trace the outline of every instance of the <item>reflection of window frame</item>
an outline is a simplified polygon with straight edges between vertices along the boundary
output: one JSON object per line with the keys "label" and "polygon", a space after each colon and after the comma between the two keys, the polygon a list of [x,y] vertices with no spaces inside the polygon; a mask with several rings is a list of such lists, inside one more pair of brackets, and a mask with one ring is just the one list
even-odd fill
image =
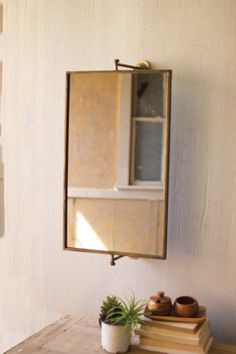
{"label": "reflection of window frame", "polygon": [[[131,143],[130,166],[130,184],[133,185],[138,185],[143,186],[145,185],[150,186],[154,186],[162,188],[164,187],[164,171],[166,151],[166,119],[162,117],[131,117]],[[141,122],[146,124],[153,123],[161,123],[162,125],[162,134],[163,138],[162,143],[162,152],[161,175],[161,179],[160,181],[156,180],[152,181],[146,180],[139,180],[135,178],[135,168],[136,158],[135,154],[136,136],[136,126],[137,122]]]}
{"label": "reflection of window frame", "polygon": [[[123,189],[164,190],[166,176],[163,174],[167,173],[166,168],[166,161],[168,153],[168,149],[169,117],[170,78],[171,72],[167,70],[157,71],[155,72],[164,74],[163,85],[163,117],[132,117],[132,102],[133,96],[132,91],[134,75],[131,72],[124,75],[124,71],[120,76],[120,108],[119,131],[118,154],[118,163],[116,187],[119,189]],[[163,126],[163,144],[162,177],[162,181],[135,181],[134,177],[135,149],[135,121],[145,121],[148,125],[148,121],[155,122],[162,122]],[[153,75],[153,71],[149,73]]]}

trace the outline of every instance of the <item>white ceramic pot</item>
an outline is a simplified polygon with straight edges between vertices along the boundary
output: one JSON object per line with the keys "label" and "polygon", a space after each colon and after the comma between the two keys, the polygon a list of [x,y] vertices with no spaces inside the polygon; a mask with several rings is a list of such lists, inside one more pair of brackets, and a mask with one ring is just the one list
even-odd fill
{"label": "white ceramic pot", "polygon": [[102,341],[102,345],[103,349],[110,353],[116,354],[117,353],[125,353],[128,351],[130,343],[131,337],[130,333],[129,333],[125,330],[124,326],[114,325],[109,325],[103,322],[102,323],[101,335]]}

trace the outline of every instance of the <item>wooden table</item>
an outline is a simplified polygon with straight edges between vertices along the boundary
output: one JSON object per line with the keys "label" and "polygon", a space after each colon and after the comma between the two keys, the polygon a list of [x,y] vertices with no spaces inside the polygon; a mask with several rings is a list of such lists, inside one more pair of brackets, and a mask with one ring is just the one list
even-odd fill
{"label": "wooden table", "polygon": [[[91,320],[84,318],[77,318],[68,315],[45,328],[40,331],[5,353],[10,354],[41,354],[45,353],[50,354],[102,354],[107,353],[101,348],[100,339],[100,330],[97,320]],[[213,345],[209,353],[214,354],[229,354],[236,353],[236,346],[218,343]],[[156,354],[153,352],[147,351],[139,349],[135,344],[131,349],[130,353],[137,354]]]}

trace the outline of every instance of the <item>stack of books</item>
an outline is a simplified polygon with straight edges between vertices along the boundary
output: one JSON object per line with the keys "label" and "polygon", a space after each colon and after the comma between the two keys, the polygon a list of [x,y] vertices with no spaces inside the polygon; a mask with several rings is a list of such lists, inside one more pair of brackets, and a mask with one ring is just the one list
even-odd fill
{"label": "stack of books", "polygon": [[211,333],[209,322],[207,318],[200,323],[170,321],[154,320],[145,318],[140,328],[136,331],[140,338],[140,348],[151,351],[172,354],[197,354],[195,353],[205,354],[209,352],[213,339]]}

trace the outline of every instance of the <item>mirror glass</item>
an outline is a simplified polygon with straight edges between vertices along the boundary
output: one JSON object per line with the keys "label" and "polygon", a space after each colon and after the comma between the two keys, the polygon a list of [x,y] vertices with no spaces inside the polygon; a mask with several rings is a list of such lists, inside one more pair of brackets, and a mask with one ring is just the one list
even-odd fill
{"label": "mirror glass", "polygon": [[162,175],[162,165],[163,143],[163,124],[159,122],[155,123],[153,122],[147,123],[142,121],[138,121],[136,125],[135,151],[135,179],[142,181],[161,181]]}
{"label": "mirror glass", "polygon": [[166,258],[167,216],[168,184],[171,74],[170,70],[137,70],[131,71],[83,72],[67,72],[66,127],[65,190],[64,249],[87,252],[95,252],[143,257],[160,258]]}

